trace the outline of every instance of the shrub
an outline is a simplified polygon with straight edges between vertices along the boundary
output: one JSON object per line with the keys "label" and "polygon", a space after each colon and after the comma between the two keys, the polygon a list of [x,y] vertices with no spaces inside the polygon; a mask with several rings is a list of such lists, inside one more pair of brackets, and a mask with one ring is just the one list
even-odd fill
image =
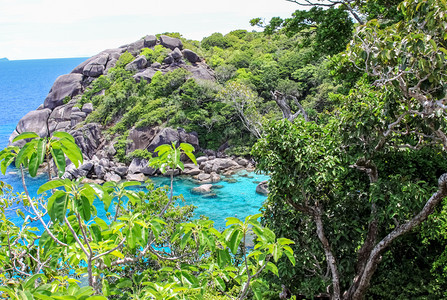
{"label": "shrub", "polygon": [[123,67],[127,65],[128,63],[132,62],[135,58],[132,54],[127,51],[121,55],[116,63],[115,67]]}
{"label": "shrub", "polygon": [[206,37],[202,40],[201,44],[204,49],[208,50],[215,46],[225,49],[231,46],[227,38],[225,37],[220,33],[213,33],[210,37]]}

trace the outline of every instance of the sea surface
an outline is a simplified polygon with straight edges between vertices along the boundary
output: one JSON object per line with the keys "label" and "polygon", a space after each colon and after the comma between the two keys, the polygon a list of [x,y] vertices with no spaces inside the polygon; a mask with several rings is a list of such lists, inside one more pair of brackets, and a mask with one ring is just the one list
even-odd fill
{"label": "sea surface", "polygon": [[[7,146],[9,137],[14,130],[19,120],[27,113],[42,104],[52,85],[58,76],[69,73],[78,65],[87,59],[85,58],[68,58],[64,59],[22,60],[0,62],[0,150]],[[236,216],[242,219],[249,215],[258,213],[265,197],[255,192],[256,184],[269,178],[265,175],[250,173],[243,173],[233,177],[236,181],[235,183],[221,182],[214,184],[218,186],[214,191],[215,195],[211,198],[193,194],[190,190],[198,185],[189,180],[176,178],[174,184],[174,194],[178,195],[182,194],[185,200],[183,203],[177,205],[191,204],[196,205],[195,216],[205,215],[215,221],[216,228],[223,228],[225,224],[225,217]],[[10,166],[6,175],[0,175],[0,180],[12,185],[15,192],[23,192],[21,180],[16,169]],[[33,178],[26,176],[27,186],[32,196],[37,196],[36,192],[39,186],[46,182],[46,175]],[[20,205],[11,207],[6,210],[7,215],[15,224],[20,224],[22,219],[17,214],[17,209],[24,209]],[[157,185],[163,185],[168,184],[168,178],[152,178]],[[99,217],[104,217],[105,213],[99,200],[96,204]]]}

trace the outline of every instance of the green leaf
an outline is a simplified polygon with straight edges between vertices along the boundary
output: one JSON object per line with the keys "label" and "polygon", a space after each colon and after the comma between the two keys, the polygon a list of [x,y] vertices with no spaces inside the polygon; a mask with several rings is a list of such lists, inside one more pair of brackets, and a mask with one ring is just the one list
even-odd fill
{"label": "green leaf", "polygon": [[106,222],[100,218],[98,217],[97,216],[94,220],[97,225],[103,230],[107,230],[109,228]]}
{"label": "green leaf", "polygon": [[110,253],[112,255],[119,258],[124,258],[124,256],[120,251],[116,250],[114,250],[114,251]]}
{"label": "green leaf", "polygon": [[276,265],[271,262],[267,262],[266,269],[270,271],[276,275],[277,276],[279,276],[278,271],[278,269]]}
{"label": "green leaf", "polygon": [[132,281],[129,279],[121,279],[116,286],[118,288],[124,288],[124,287],[128,288],[132,287]]}
{"label": "green leaf", "polygon": [[31,177],[35,177],[37,175],[37,171],[40,165],[38,156],[36,152],[35,152],[33,153],[32,154],[29,163],[28,170]]}
{"label": "green leaf", "polygon": [[242,222],[237,218],[233,217],[229,217],[225,219],[227,220],[226,225],[227,227],[234,224],[242,224]]}
{"label": "green leaf", "polygon": [[66,139],[62,139],[61,141],[60,139],[61,147],[61,148],[63,152],[74,165],[78,168],[81,163],[82,165],[83,159],[82,153],[81,151],[77,144]]}
{"label": "green leaf", "polygon": [[66,132],[61,131],[57,131],[52,134],[53,137],[56,137],[60,139],[66,139],[72,142],[73,143],[75,143],[75,141],[74,137],[70,134]]}
{"label": "green leaf", "polygon": [[14,142],[25,139],[33,138],[37,138],[40,136],[34,132],[23,132],[14,138],[12,142],[14,143]]}
{"label": "green leaf", "polygon": [[46,152],[46,146],[45,139],[39,139],[37,143],[36,153],[38,158],[39,164],[39,165],[42,164],[45,158]]}
{"label": "green leaf", "polygon": [[105,211],[107,212],[110,206],[113,199],[113,196],[111,195],[107,192],[105,192],[101,198],[99,199],[103,202]]}
{"label": "green leaf", "polygon": [[189,152],[185,152],[185,153],[196,166],[198,164],[196,158],[194,154]]}
{"label": "green leaf", "polygon": [[275,245],[274,243],[273,248],[272,254],[275,262],[277,262],[281,256],[282,254],[282,252],[280,248],[276,243]]}
{"label": "green leaf", "polygon": [[192,234],[192,231],[189,231],[183,235],[180,245],[182,250],[183,249],[184,249],[186,245]]}
{"label": "green leaf", "polygon": [[91,207],[90,200],[85,195],[81,195],[80,200],[81,205],[80,210],[80,214],[84,221],[89,221],[91,217]]}
{"label": "green leaf", "polygon": [[33,275],[27,279],[23,287],[24,290],[27,290],[33,287],[36,280],[40,278],[44,279],[46,278],[44,274],[35,274]]}
{"label": "green leaf", "polygon": [[89,286],[86,286],[81,288],[73,295],[76,296],[78,298],[79,298],[92,295],[94,292],[93,288]]}
{"label": "green leaf", "polygon": [[215,277],[214,280],[215,285],[222,291],[225,291],[226,287],[225,283],[223,279],[219,277]]}
{"label": "green leaf", "polygon": [[3,160],[1,162],[1,171],[3,175],[5,175],[7,168],[14,160],[15,159],[15,155],[11,153],[8,154],[10,155],[5,156]]}
{"label": "green leaf", "polygon": [[37,192],[39,194],[40,194],[46,191],[54,189],[60,187],[64,185],[64,181],[60,179],[55,179],[57,180],[54,180],[47,182],[40,186]]}
{"label": "green leaf", "polygon": [[60,191],[58,190],[50,197],[48,199],[47,205],[48,213],[52,221],[55,223],[58,221],[62,223],[66,214],[67,206],[67,195],[64,191]]}
{"label": "green leaf", "polygon": [[33,141],[24,145],[20,150],[17,155],[15,162],[16,167],[19,168],[21,164],[26,165],[27,160],[31,154],[35,149],[34,150],[35,142]]}
{"label": "green leaf", "polygon": [[53,300],[55,299],[51,297],[37,292],[36,292],[34,294],[33,292],[33,296],[37,299],[44,300]]}
{"label": "green leaf", "polygon": [[65,158],[63,151],[60,149],[55,148],[51,148],[50,150],[54,161],[58,170],[59,177],[60,176],[61,176],[65,173],[65,169],[66,165]]}
{"label": "green leaf", "polygon": [[237,230],[234,230],[230,238],[228,246],[234,255],[236,254],[241,240],[243,236],[243,233],[239,230],[235,229]]}
{"label": "green leaf", "polygon": [[295,243],[291,240],[286,238],[278,238],[277,242],[281,245],[288,245],[293,244]]}
{"label": "green leaf", "polygon": [[140,182],[136,181],[127,181],[122,184],[124,188],[132,186],[140,186],[141,184]]}
{"label": "green leaf", "polygon": [[172,149],[170,145],[168,144],[164,144],[159,146],[154,150],[154,152],[158,152],[159,157],[160,156],[167,152],[171,151]]}
{"label": "green leaf", "polygon": [[187,152],[191,152],[191,153],[195,151],[195,149],[191,144],[185,143],[180,143],[179,148],[181,148],[185,153]]}
{"label": "green leaf", "polygon": [[231,262],[231,257],[228,251],[228,249],[218,249],[217,252],[217,259],[218,265],[221,269],[222,268],[226,265]]}
{"label": "green leaf", "polygon": [[291,253],[288,251],[284,251],[284,252],[288,258],[290,262],[291,262],[294,267],[296,263],[296,262],[295,258],[292,251],[292,253]]}
{"label": "green leaf", "polygon": [[182,269],[182,273],[181,271],[183,277],[188,281],[190,285],[197,285],[198,283],[198,279],[194,276],[189,273],[187,272],[189,271],[183,270]]}

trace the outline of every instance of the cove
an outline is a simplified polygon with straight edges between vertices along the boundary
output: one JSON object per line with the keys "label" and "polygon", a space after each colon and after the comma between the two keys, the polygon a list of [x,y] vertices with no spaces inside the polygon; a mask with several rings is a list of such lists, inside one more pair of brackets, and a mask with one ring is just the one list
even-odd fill
{"label": "cove", "polygon": [[[174,178],[174,196],[183,195],[184,201],[177,202],[176,205],[192,205],[196,206],[194,213],[194,219],[203,215],[214,221],[216,229],[223,229],[225,226],[225,218],[230,217],[236,217],[243,220],[246,216],[258,213],[266,197],[256,193],[255,189],[258,183],[270,178],[266,175],[243,171],[228,178],[233,180],[225,181],[223,180],[217,183],[213,183],[212,193],[203,195],[191,193],[191,189],[200,186],[188,177],[184,176],[179,176]],[[34,178],[26,174],[26,182],[31,197],[37,197],[37,189],[47,181],[47,176],[43,174]],[[9,167],[7,179],[0,176],[0,180],[4,180],[13,187],[14,192],[23,192],[20,176],[16,174],[17,170]],[[26,209],[20,204],[7,208],[5,212],[8,218],[17,225],[22,223],[23,219],[16,213],[17,209],[21,209],[26,215]],[[169,178],[160,176],[150,178],[154,183],[156,187],[169,185]],[[106,219],[106,213],[102,204],[99,200],[95,200],[94,204],[97,210],[97,213],[100,218]],[[39,223],[36,222],[32,225],[40,228]],[[108,211],[113,213],[113,205]]]}

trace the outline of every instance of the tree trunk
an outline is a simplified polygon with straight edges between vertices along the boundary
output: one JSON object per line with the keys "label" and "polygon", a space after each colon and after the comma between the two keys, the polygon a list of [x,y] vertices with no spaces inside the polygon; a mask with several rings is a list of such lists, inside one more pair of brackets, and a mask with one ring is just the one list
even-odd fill
{"label": "tree trunk", "polygon": [[287,96],[282,93],[278,91],[273,91],[275,92],[271,92],[273,98],[282,112],[283,116],[283,118],[288,120],[292,122],[301,114],[302,114],[305,120],[309,122],[307,114],[304,109],[299,102],[297,98],[293,96],[288,96],[293,99],[294,99],[295,103],[298,107],[298,111],[294,114],[292,112],[290,106],[287,101]]}
{"label": "tree trunk", "polygon": [[381,255],[386,248],[397,238],[407,233],[422,223],[433,212],[435,207],[447,196],[447,172],[438,178],[438,191],[433,194],[419,213],[406,223],[398,226],[378,243],[370,252],[364,268],[362,272],[357,274],[350,289],[345,293],[343,298],[356,300],[363,299],[368,288],[372,277],[381,259]]}
{"label": "tree trunk", "polygon": [[333,290],[331,298],[333,300],[337,300],[341,299],[340,287],[339,282],[339,277],[336,260],[332,252],[329,242],[326,237],[324,232],[324,228],[321,216],[321,211],[318,207],[315,210],[314,220],[317,228],[317,234],[320,241],[323,247],[325,254],[327,262],[331,271],[332,280],[332,284]]}

